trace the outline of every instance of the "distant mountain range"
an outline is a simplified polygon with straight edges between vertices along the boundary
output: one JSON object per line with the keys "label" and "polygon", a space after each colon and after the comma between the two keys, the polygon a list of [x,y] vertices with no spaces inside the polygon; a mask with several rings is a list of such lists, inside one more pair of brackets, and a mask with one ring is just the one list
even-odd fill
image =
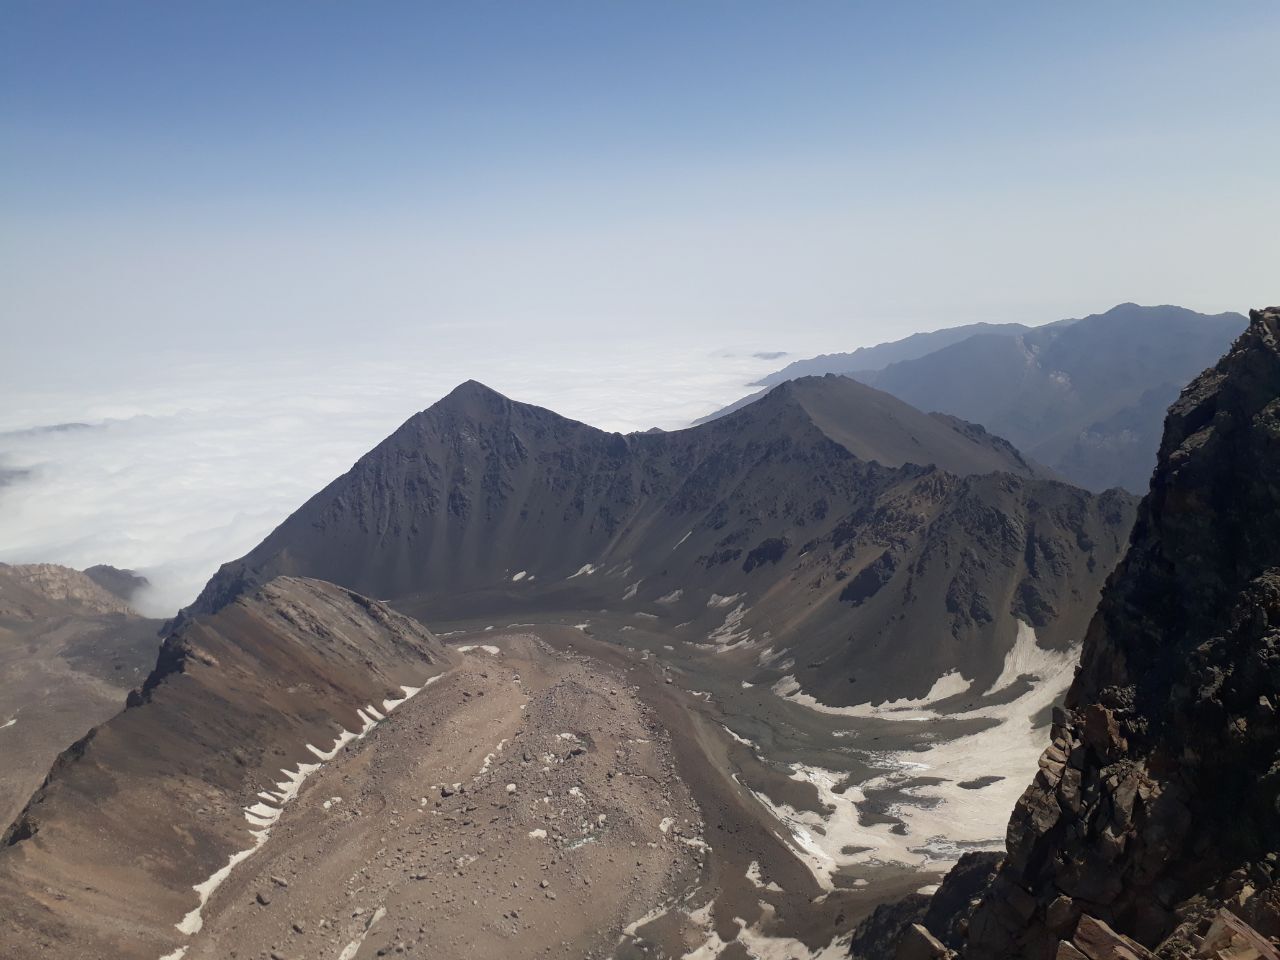
{"label": "distant mountain range", "polygon": [[[976,324],[916,335],[892,343],[795,362],[758,382],[767,389],[794,376],[836,372],[878,387],[922,410],[945,412],[980,424],[1065,478],[1096,492],[1113,486],[1144,493],[1155,460],[1164,412],[1188,381],[1222,354],[1248,323],[1241,313],[1206,315],[1175,306],[1146,307],[1129,303],[1096,315],[1039,326]],[[721,416],[760,396],[755,394],[709,417]]]}

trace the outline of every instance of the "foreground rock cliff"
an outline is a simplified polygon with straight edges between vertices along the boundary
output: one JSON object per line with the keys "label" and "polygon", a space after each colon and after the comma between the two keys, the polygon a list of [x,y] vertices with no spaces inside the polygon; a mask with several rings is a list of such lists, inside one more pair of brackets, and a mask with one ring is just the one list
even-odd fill
{"label": "foreground rock cliff", "polygon": [[[972,959],[1104,957],[1263,956],[1280,934],[1280,725],[1275,717],[1280,693],[1280,308],[1252,312],[1250,327],[1223,360],[1192,383],[1169,411],[1160,458],[1127,555],[1110,582],[1085,640],[1081,665],[1036,777],[1017,805],[1009,825],[1007,858],[968,921],[967,936],[951,943]],[[1254,944],[1222,955],[1202,940],[1223,907],[1253,927]],[[920,928],[909,930],[901,951],[943,956]]]}

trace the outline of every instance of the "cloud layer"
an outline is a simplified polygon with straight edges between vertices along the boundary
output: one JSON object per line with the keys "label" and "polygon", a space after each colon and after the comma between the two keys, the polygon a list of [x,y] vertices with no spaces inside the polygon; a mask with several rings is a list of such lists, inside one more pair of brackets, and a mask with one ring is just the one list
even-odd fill
{"label": "cloud layer", "polygon": [[[245,553],[293,510],[415,412],[431,404],[463,379],[474,376],[508,395],[614,431],[677,427],[745,393],[745,383],[779,364],[753,356],[751,350],[649,348],[612,350],[607,356],[558,352],[464,365],[452,362],[424,363],[413,354],[391,362],[277,361],[249,364],[229,359],[166,369],[163,378],[121,379],[104,387],[28,390],[11,399],[0,427],[0,562],[60,562],[77,567],[107,563],[143,571],[155,586],[139,603],[151,614],[169,615],[192,599],[218,565]],[[89,424],[73,429],[44,429],[69,422]]]}

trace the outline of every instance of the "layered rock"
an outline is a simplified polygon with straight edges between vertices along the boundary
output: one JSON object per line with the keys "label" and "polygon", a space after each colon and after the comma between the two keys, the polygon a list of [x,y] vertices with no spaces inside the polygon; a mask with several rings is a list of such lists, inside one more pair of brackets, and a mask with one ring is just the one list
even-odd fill
{"label": "layered rock", "polygon": [[962,955],[978,960],[1141,954],[1145,947],[1162,957],[1189,956],[1223,905],[1263,937],[1280,938],[1280,657],[1280,308],[1252,312],[1249,328],[1220,362],[1193,382],[1169,411],[1157,468],[1139,514],[1128,554],[1114,573],[1086,637],[1080,667],[1034,781],[1016,806],[1008,830],[1008,856],[972,918]]}

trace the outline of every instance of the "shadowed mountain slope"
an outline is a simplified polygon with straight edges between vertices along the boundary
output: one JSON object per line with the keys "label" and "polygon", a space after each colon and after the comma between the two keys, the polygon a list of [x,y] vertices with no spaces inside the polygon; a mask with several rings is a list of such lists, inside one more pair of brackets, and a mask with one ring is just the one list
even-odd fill
{"label": "shadowed mountain slope", "polygon": [[902,339],[844,353],[828,354],[792,362],[785,367],[758,380],[753,385],[771,387],[787,381],[807,376],[821,376],[829,373],[842,374],[880,370],[891,364],[919,358],[945,347],[976,335],[1014,335],[1028,332],[1034,328],[1018,323],[993,324],[982,322],[909,335]]}
{"label": "shadowed mountain slope", "polygon": [[[1016,636],[1016,616],[1035,624],[1045,644],[1059,647],[1079,631],[1126,536],[1133,505],[1121,494],[1098,497],[1043,477],[1007,443],[965,423],[922,414],[888,395],[847,379],[828,376],[784,384],[750,407],[702,427],[672,433],[612,435],[468,383],[408,422],[294,514],[245,558],[223,566],[193,608],[214,611],[243,591],[280,573],[321,577],[391,601],[428,620],[535,609],[588,610],[606,606],[680,623],[688,640],[722,649],[771,637],[776,658],[796,644],[793,659],[826,666],[798,682],[839,704],[854,698],[924,694],[947,669],[993,680]],[[866,683],[856,689],[848,682],[856,662]]]}
{"label": "shadowed mountain slope", "polygon": [[1245,326],[1245,317],[1233,313],[1210,316],[1175,307],[1145,307],[1125,303],[1105,313],[1012,336],[985,335],[971,338],[919,359],[892,365],[863,379],[923,409],[944,411],[984,425],[1077,483],[1095,490],[1118,485],[1134,491],[1144,489],[1154,463],[1165,406],[1190,379],[1221,355]]}
{"label": "shadowed mountain slope", "polygon": [[[1129,302],[1097,315],[1038,326],[977,324],[924,334],[865,350],[798,361],[759,382],[775,384],[802,371],[842,373],[895,395],[921,410],[940,411],[985,426],[1070,481],[1096,491],[1116,486],[1142,493],[1154,465],[1165,411],[1189,380],[1222,354],[1246,324],[1238,313],[1206,315],[1175,306],[1140,306]],[[754,400],[756,393],[700,421],[709,422]]]}

